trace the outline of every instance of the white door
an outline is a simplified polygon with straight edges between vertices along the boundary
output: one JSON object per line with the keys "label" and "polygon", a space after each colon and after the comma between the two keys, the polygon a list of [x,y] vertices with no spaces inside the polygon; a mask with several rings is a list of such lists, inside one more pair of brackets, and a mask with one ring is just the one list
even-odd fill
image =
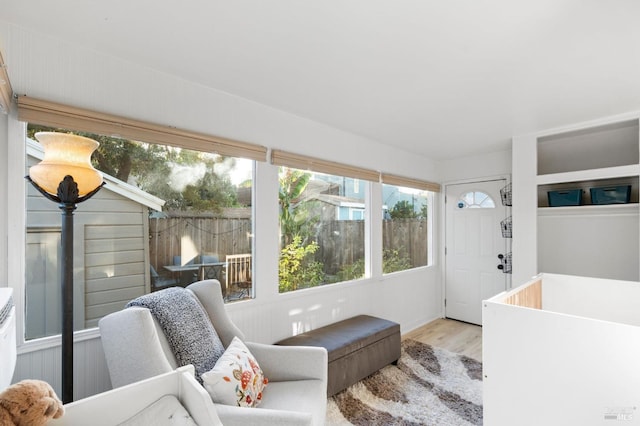
{"label": "white door", "polygon": [[503,234],[501,222],[506,219],[507,208],[502,205],[500,191],[507,183],[503,179],[469,183],[447,185],[445,192],[446,212],[445,263],[445,313],[446,317],[476,324],[482,324],[482,315],[481,302],[505,290],[507,281],[503,263],[506,253],[507,241]]}

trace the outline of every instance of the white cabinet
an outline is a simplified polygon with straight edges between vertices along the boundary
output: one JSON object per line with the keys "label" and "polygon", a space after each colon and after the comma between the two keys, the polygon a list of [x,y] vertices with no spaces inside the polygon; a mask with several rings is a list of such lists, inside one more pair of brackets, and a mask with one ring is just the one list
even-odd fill
{"label": "white cabinet", "polygon": [[[513,138],[513,188],[514,206],[513,213],[514,233],[513,264],[514,282],[523,282],[539,272],[567,274],[637,281],[640,277],[640,222],[638,204],[640,164],[639,114],[625,115]],[[598,205],[591,197],[591,188],[606,188],[607,194],[613,194],[612,188],[626,188],[631,187],[629,203]],[[562,194],[569,190],[583,194],[580,206],[549,207],[549,191],[558,191]]]}

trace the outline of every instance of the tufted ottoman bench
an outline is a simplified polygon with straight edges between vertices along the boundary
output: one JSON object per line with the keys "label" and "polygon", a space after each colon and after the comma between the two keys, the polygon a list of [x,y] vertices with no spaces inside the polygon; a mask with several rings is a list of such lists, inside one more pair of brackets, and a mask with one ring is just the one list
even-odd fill
{"label": "tufted ottoman bench", "polygon": [[375,372],[388,364],[397,362],[401,353],[401,344],[400,327],[398,323],[367,315],[360,315],[279,341],[275,345],[304,346],[314,346],[325,347],[328,352],[328,378],[327,395],[332,396]]}

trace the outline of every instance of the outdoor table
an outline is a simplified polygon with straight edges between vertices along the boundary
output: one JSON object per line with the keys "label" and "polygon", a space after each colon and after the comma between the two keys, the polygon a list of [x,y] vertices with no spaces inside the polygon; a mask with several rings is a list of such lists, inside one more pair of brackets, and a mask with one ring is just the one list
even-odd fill
{"label": "outdoor table", "polygon": [[180,273],[180,278],[181,284],[190,284],[192,281],[188,272],[197,272],[197,277],[199,280],[210,279],[216,279],[220,281],[221,272],[226,263],[227,262],[211,262],[209,263],[192,263],[184,265],[165,265],[164,268],[173,273]]}

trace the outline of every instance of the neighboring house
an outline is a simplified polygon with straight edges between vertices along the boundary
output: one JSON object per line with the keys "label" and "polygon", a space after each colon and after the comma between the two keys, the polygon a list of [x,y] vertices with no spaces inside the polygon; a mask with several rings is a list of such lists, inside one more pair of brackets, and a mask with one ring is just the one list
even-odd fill
{"label": "neighboring house", "polygon": [[[333,210],[323,209],[323,218],[338,220],[364,220],[365,204],[363,197],[365,192],[364,186],[367,182],[356,178],[342,177],[338,178],[321,174],[314,174],[309,186],[320,187],[318,182],[327,183],[326,187],[313,192],[320,192],[305,199],[314,199],[333,207]],[[414,205],[414,212],[421,213],[423,197],[417,197],[412,193],[395,186],[383,185],[382,191],[383,207],[385,214],[385,218],[390,218],[387,212],[400,201],[406,201]]]}
{"label": "neighboring house", "polygon": [[338,195],[323,194],[319,194],[314,198],[323,204],[323,209],[324,219],[343,220],[364,220],[365,206],[364,202],[360,199],[347,197]]}
{"label": "neighboring house", "polygon": [[[122,309],[128,301],[149,291],[150,283],[149,256],[149,209],[161,211],[164,201],[141,190],[108,175],[103,175],[106,184],[92,199],[79,205],[74,215],[74,325],[76,329],[95,327],[99,318],[109,313]],[[26,270],[27,312],[26,331],[27,339],[31,339],[60,333],[60,308],[59,271],[61,214],[56,204],[46,199],[28,184],[26,227],[27,231]],[[28,167],[38,163],[43,157],[42,147],[36,142],[28,139],[27,146]]]}

